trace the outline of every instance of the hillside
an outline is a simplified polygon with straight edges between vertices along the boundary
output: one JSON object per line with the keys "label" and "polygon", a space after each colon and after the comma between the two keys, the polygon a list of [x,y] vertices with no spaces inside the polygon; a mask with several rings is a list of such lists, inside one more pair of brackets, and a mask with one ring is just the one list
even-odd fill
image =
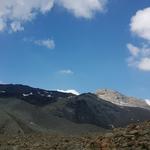
{"label": "hillside", "polygon": [[129,123],[140,122],[150,119],[150,111],[142,108],[134,107],[121,107],[119,106],[99,98],[95,95],[91,93],[85,93],[87,94],[82,94],[78,96],[72,97],[66,100],[67,99],[61,99],[61,100],[49,105],[45,106],[44,109],[47,112],[49,112],[54,115],[63,118],[65,118],[70,121],[82,124],[87,123],[96,125],[106,129],[110,129],[116,127],[125,126],[129,124]]}
{"label": "hillside", "polygon": [[99,133],[105,132],[112,129],[116,127],[123,127],[131,123],[142,122],[146,120],[150,120],[150,110],[138,107],[127,107],[119,106],[100,98],[94,94],[90,93],[85,93],[80,95],[76,95],[69,93],[64,93],[56,91],[50,91],[31,87],[22,85],[0,85],[0,134],[5,135],[11,135],[18,134],[20,135],[32,133],[48,133],[52,134],[75,135],[79,135]]}

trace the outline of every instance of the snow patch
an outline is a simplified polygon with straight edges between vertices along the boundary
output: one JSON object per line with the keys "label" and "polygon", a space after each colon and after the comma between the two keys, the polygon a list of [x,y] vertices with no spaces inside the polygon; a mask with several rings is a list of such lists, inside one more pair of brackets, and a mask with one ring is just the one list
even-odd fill
{"label": "snow patch", "polygon": [[53,97],[51,95],[47,95],[48,99],[49,98]]}
{"label": "snow patch", "polygon": [[145,101],[150,107],[150,100],[148,99],[146,99]]}
{"label": "snow patch", "polygon": [[43,96],[47,96],[45,94],[38,92],[39,95],[45,97]]}
{"label": "snow patch", "polygon": [[121,101],[116,104],[123,106],[125,106],[129,104]]}
{"label": "snow patch", "polygon": [[61,90],[59,89],[56,91],[66,93],[71,93],[76,95],[80,95],[81,94],[77,91],[73,89],[67,90]]}
{"label": "snow patch", "polygon": [[0,91],[0,93],[6,93],[6,91]]}
{"label": "snow patch", "polygon": [[28,94],[23,94],[24,97],[26,97],[34,94],[32,92]]}

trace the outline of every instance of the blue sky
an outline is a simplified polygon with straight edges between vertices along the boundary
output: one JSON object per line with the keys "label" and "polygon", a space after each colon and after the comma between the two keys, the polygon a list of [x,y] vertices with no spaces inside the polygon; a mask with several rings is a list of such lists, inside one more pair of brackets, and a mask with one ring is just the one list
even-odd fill
{"label": "blue sky", "polygon": [[13,3],[8,6],[13,6],[10,15],[6,9],[8,4],[6,0],[0,2],[0,82],[5,83],[15,83],[24,84],[47,89],[61,89],[65,90],[70,89],[74,89],[80,92],[94,92],[100,88],[108,88],[120,91],[125,94],[142,98],[150,98],[150,43],[150,13],[150,0],[144,0],[139,1],[135,0],[107,0],[92,0],[94,1],[76,0],[76,2],[68,3],[69,0],[58,0],[55,2],[52,0],[45,0],[37,5],[35,0],[26,1],[26,4],[22,3],[21,5],[29,5],[30,10],[22,9],[20,10],[20,4],[16,3],[17,0],[13,0]]}

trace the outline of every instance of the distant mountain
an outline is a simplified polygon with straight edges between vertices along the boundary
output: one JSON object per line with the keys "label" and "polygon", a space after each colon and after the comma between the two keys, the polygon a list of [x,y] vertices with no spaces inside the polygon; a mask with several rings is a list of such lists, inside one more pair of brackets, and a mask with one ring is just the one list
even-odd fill
{"label": "distant mountain", "polygon": [[65,93],[57,91],[50,91],[37,88],[34,88],[27,86],[15,84],[0,84],[0,97],[5,98],[9,98],[13,97],[14,98],[18,98],[27,102],[31,104],[39,106],[43,106],[54,102],[58,100],[60,98],[66,98],[70,97],[75,96],[74,94],[70,93]]}
{"label": "distant mountain", "polygon": [[56,133],[71,134],[79,134],[96,133],[100,132],[117,127],[122,127],[127,125],[130,123],[141,122],[146,120],[150,120],[150,110],[142,108],[136,107],[127,107],[117,105],[100,98],[96,95],[91,93],[87,93],[79,95],[75,95],[70,93],[64,93],[56,91],[50,91],[31,87],[22,85],[14,85],[0,85],[0,134],[18,134],[36,132]]}
{"label": "distant mountain", "polygon": [[54,105],[48,105],[43,109],[45,109],[56,116],[63,118],[67,118],[66,119],[76,123],[85,124],[83,123],[93,124],[99,126],[103,128],[110,129],[114,127],[125,126],[129,124],[130,123],[139,122],[150,119],[150,110],[142,109],[144,108],[132,107],[121,107],[105,100],[99,98],[94,94],[90,93],[86,93],[78,96],[72,97],[66,100],[67,99],[61,99],[61,101],[57,101]]}
{"label": "distant mountain", "polygon": [[122,94],[116,91],[111,90],[107,89],[103,89],[101,90],[97,90],[96,95],[100,98],[104,99],[110,102],[120,106],[136,107],[144,108],[149,109],[150,109],[150,104],[149,100],[143,100],[132,97],[129,97]]}

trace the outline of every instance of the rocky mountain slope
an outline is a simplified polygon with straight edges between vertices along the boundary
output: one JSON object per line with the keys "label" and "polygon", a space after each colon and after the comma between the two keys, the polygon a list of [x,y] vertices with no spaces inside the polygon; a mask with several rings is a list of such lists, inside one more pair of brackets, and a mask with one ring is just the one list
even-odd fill
{"label": "rocky mountain slope", "polygon": [[107,89],[101,89],[103,90],[98,90],[96,91],[96,95],[100,98],[104,99],[117,105],[122,106],[134,107],[138,107],[143,108],[150,109],[150,105],[149,102],[150,104],[149,100],[143,100],[132,97],[129,97],[122,94],[116,91],[111,90]]}
{"label": "rocky mountain slope", "polygon": [[34,133],[51,133],[51,134],[55,133],[66,134],[72,134],[70,135],[77,134],[84,134],[88,132],[93,132],[91,133],[97,132],[101,132],[104,130],[99,127],[92,124],[78,124],[74,122],[68,120],[64,118],[58,117],[43,109],[45,108],[33,105],[22,100],[14,98],[5,98],[0,99],[0,134],[5,135],[10,135],[21,134],[21,135],[25,134]]}
{"label": "rocky mountain slope", "polygon": [[11,84],[1,84],[0,87],[0,97],[3,98],[11,98],[11,97],[20,99],[26,101],[28,103],[38,106],[43,106],[52,103],[56,101],[60,98],[66,98],[70,97],[75,96],[74,94],[70,93],[66,93],[55,91],[50,91],[37,88],[33,88],[28,86]]}
{"label": "rocky mountain slope", "polygon": [[111,129],[115,127],[122,127],[127,125],[130,123],[141,122],[146,120],[150,120],[150,110],[137,107],[127,107],[119,106],[100,98],[94,94],[88,93],[82,94],[78,96],[70,93],[65,93],[54,91],[49,91],[30,87],[21,85],[0,85],[0,134],[20,134],[39,133],[64,134],[71,135],[78,134],[97,133],[104,132]]}
{"label": "rocky mountain slope", "polygon": [[99,98],[95,95],[91,93],[85,93],[87,94],[82,94],[78,96],[72,97],[66,100],[67,99],[60,99],[62,100],[56,102],[52,105],[48,105],[44,107],[44,111],[45,110],[51,114],[55,114],[54,115],[59,117],[64,118],[73,122],[79,123],[85,124],[83,123],[93,124],[99,126],[103,128],[110,129],[114,127],[124,126],[130,123],[139,122],[150,119],[150,111],[148,110],[136,107],[121,107],[119,106]]}
{"label": "rocky mountain slope", "polygon": [[110,150],[114,149],[121,150],[149,150],[150,148],[150,121],[145,122],[136,124],[131,124],[129,125],[125,128],[117,128],[113,129],[113,131],[109,133],[106,133],[105,136],[100,136],[93,140],[93,142],[91,143],[93,146],[93,148],[103,150]]}

